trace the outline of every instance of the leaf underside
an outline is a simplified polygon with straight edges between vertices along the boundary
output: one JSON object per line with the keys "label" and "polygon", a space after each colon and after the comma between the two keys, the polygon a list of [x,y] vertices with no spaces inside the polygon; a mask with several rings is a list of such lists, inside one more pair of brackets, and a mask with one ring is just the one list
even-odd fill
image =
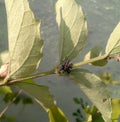
{"label": "leaf underside", "polygon": [[53,95],[51,95],[51,94],[48,87],[46,86],[38,85],[31,81],[27,81],[27,82],[18,83],[16,84],[19,88],[24,90],[24,92],[25,92],[35,99],[37,103],[41,105],[46,112],[48,112],[49,116],[50,122],[68,122],[68,121],[66,117],[60,108],[56,106]]}
{"label": "leaf underside", "polygon": [[110,36],[108,40],[108,42],[106,48],[106,52],[109,56],[110,55],[120,54],[120,21],[113,31]]}
{"label": "leaf underside", "polygon": [[73,69],[68,77],[73,80],[74,83],[86,94],[91,101],[98,109],[101,113],[105,121],[106,122],[111,122],[111,104],[109,94],[106,88],[106,86],[101,80],[99,77],[92,73],[87,70],[83,69]]}
{"label": "leaf underside", "polygon": [[71,60],[75,58],[80,52],[84,46],[87,36],[87,23],[84,16],[81,6],[76,3],[75,0],[58,0],[56,4],[56,20],[58,24],[59,28],[60,37],[59,38],[60,43],[59,46],[60,62],[64,61],[66,59]]}
{"label": "leaf underside", "polygon": [[0,87],[0,94],[3,94],[12,93],[12,91],[10,87],[8,86],[4,86]]}
{"label": "leaf underside", "polygon": [[8,31],[9,48],[10,58],[10,68],[9,75],[13,77],[11,78],[15,78],[27,76],[33,72],[38,68],[42,55],[42,49],[43,43],[40,36],[40,21],[36,20],[32,11],[29,6],[28,0],[5,0],[6,9],[7,13]]}

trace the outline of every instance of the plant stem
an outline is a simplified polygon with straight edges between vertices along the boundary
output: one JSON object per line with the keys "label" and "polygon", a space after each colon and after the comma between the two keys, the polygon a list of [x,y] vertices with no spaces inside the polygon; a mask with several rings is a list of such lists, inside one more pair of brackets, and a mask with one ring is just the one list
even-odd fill
{"label": "plant stem", "polygon": [[[49,71],[36,74],[34,74],[30,76],[23,78],[14,79],[8,82],[7,83],[5,78],[5,81],[1,82],[0,81],[0,86],[11,85],[17,82],[18,82],[31,79],[40,77],[48,75],[55,74],[55,69],[53,69]],[[74,64],[73,63],[73,68],[76,67],[77,67],[88,64],[89,63],[95,62],[101,60],[102,60],[108,57],[108,55],[102,55],[104,56],[99,56],[86,61],[81,62]],[[8,78],[7,79],[8,81]]]}
{"label": "plant stem", "polygon": [[19,78],[11,81],[11,83],[14,82],[12,83],[21,81],[26,80],[27,80],[40,77],[52,74],[54,74],[54,69],[46,72],[44,72],[32,75],[28,77],[23,78]]}
{"label": "plant stem", "polygon": [[76,67],[77,67],[91,63],[101,60],[102,60],[108,57],[108,55],[102,55],[104,56],[100,56],[93,58],[92,59],[81,62],[73,64],[73,68]]}
{"label": "plant stem", "polygon": [[20,78],[11,80],[8,82],[3,82],[5,81],[1,82],[0,81],[0,86],[11,85],[17,82],[18,82],[31,79],[40,77],[48,75],[55,74],[55,70],[54,69],[49,71],[36,74],[34,74],[30,76],[24,78]]}
{"label": "plant stem", "polygon": [[17,94],[8,105],[4,108],[0,114],[0,119],[4,114],[14,102],[17,98],[22,92],[22,90],[19,90],[19,92]]}

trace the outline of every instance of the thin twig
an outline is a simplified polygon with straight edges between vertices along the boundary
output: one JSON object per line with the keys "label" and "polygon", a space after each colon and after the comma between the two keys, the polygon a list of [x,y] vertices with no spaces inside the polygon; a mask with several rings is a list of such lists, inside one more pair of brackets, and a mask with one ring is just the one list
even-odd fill
{"label": "thin twig", "polygon": [[108,59],[117,59],[115,60],[119,62],[120,60],[120,56],[116,55],[115,55],[108,56]]}
{"label": "thin twig", "polygon": [[95,62],[101,60],[105,59],[109,56],[106,54],[105,55],[96,57],[89,60],[88,60],[74,64],[73,65],[73,69],[75,67],[79,67],[83,65],[84,65]]}
{"label": "thin twig", "polygon": [[21,81],[32,79],[44,76],[54,74],[55,71],[53,70],[55,69],[49,71],[36,74],[34,74],[30,76],[24,78],[20,78],[13,80],[9,81],[11,82],[11,84]]}
{"label": "thin twig", "polygon": [[8,103],[8,105],[4,108],[0,114],[0,119],[4,114],[14,102],[17,98],[22,92],[22,90],[19,90],[19,91],[15,97],[14,97],[10,103]]}
{"label": "thin twig", "polygon": [[0,82],[0,86],[5,86],[9,83],[6,82]]}
{"label": "thin twig", "polygon": [[20,78],[11,80],[8,82],[3,82],[5,81],[1,82],[0,81],[0,86],[12,85],[13,84],[17,82],[21,82],[22,81],[36,78],[48,75],[55,74],[55,70],[54,69],[49,71],[36,74],[34,74],[30,76],[24,78]]}

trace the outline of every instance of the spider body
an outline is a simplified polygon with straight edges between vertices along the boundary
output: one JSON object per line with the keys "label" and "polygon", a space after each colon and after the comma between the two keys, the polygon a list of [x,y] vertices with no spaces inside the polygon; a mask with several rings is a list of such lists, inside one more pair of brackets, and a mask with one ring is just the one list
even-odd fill
{"label": "spider body", "polygon": [[66,61],[60,66],[59,70],[60,74],[61,72],[65,73],[64,72],[69,74],[71,71],[73,64],[69,62],[71,61],[68,60]]}

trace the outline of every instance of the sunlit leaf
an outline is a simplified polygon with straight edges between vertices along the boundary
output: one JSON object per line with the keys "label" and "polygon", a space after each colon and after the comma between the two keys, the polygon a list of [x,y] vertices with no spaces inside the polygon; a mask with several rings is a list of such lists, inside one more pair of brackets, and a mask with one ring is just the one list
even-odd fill
{"label": "sunlit leaf", "polygon": [[[89,51],[86,55],[84,60],[90,60],[91,59],[102,55],[102,48],[99,46],[95,46],[95,47],[90,50],[92,51]],[[107,59],[103,59],[92,63],[89,63],[95,66],[103,66],[107,64]]]}
{"label": "sunlit leaf", "polygon": [[0,89],[0,94],[12,93],[12,91],[10,87],[8,86],[1,86]]}
{"label": "sunlit leaf", "polygon": [[[11,92],[13,93],[9,93],[5,94],[4,98],[3,99],[4,102],[7,103],[11,102],[16,96],[18,94],[15,92]],[[16,105],[19,103],[20,103],[21,99],[19,95],[14,101],[13,103]]]}
{"label": "sunlit leaf", "polygon": [[53,108],[52,106],[49,112],[49,114],[50,122],[68,122],[68,121],[64,114],[61,110],[61,109],[56,106],[53,106]]}
{"label": "sunlit leaf", "polygon": [[15,122],[16,118],[13,116],[8,116],[5,114],[0,118],[1,122],[3,121],[10,122]]}
{"label": "sunlit leaf", "polygon": [[29,7],[29,5],[28,0],[5,0],[7,14],[8,30],[9,49],[10,55],[10,69],[9,73],[13,78],[26,76],[33,72],[38,68],[42,54],[42,49],[43,43],[40,36],[40,22],[37,20],[36,20],[32,11]]}
{"label": "sunlit leaf", "polygon": [[66,117],[62,111],[61,111],[59,107],[56,106],[53,95],[51,95],[51,94],[48,87],[46,86],[36,85],[38,84],[32,83],[31,81],[29,82],[24,82],[15,84],[20,88],[23,89],[26,93],[33,97],[44,109],[47,113],[48,111],[50,122],[68,122],[67,118]]}
{"label": "sunlit leaf", "polygon": [[101,80],[99,77],[92,73],[87,70],[81,69],[73,69],[69,75],[67,76],[71,79],[72,79],[75,84],[86,94],[91,101],[98,109],[101,113],[105,121],[106,122],[111,122],[111,106],[109,94],[106,88],[106,86]]}
{"label": "sunlit leaf", "polygon": [[113,99],[112,102],[112,118],[113,122],[118,122],[118,118],[120,117],[120,99]]}
{"label": "sunlit leaf", "polygon": [[120,21],[117,26],[116,26],[114,30],[111,34],[108,41],[106,48],[106,53],[110,55],[119,54],[120,54]]}
{"label": "sunlit leaf", "polygon": [[87,36],[87,23],[84,16],[81,6],[77,4],[75,0],[58,0],[56,4],[56,20],[58,24],[59,28],[60,37],[59,38],[60,43],[59,46],[60,62],[61,62],[67,58],[69,60],[71,60],[75,58],[80,52],[84,46]]}
{"label": "sunlit leaf", "polygon": [[101,72],[103,73],[99,74],[99,77],[103,80],[105,84],[111,84],[109,83],[113,82],[112,75],[110,73],[106,72]]}
{"label": "sunlit leaf", "polygon": [[[99,114],[93,115],[92,121],[90,122],[105,122],[102,117],[100,113],[97,113]],[[88,120],[88,122],[89,122],[89,121]],[[107,122],[107,121],[106,120],[106,122]]]}

